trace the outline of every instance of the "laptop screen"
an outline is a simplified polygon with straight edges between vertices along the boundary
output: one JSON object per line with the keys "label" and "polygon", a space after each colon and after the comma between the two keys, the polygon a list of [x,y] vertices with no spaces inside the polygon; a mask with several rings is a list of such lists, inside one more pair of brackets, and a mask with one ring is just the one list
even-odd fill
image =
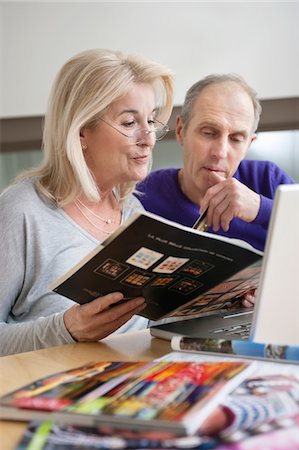
{"label": "laptop screen", "polygon": [[257,295],[251,334],[253,340],[259,342],[269,342],[282,345],[299,345],[299,184],[282,185],[277,188],[267,236],[262,269]]}

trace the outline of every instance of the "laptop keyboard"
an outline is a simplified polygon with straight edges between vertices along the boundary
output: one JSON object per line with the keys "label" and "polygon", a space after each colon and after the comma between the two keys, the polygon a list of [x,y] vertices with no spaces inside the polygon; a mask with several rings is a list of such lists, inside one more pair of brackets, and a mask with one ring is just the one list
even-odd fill
{"label": "laptop keyboard", "polygon": [[242,339],[246,340],[249,338],[252,322],[248,322],[248,323],[241,324],[223,327],[212,330],[212,332],[216,334],[218,333],[222,333],[230,337],[231,334],[238,335],[239,335],[240,339]]}

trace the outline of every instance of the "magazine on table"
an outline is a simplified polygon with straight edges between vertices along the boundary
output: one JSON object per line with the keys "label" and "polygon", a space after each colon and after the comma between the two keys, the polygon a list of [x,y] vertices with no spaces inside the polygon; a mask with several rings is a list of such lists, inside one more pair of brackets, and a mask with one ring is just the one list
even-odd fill
{"label": "magazine on table", "polygon": [[285,362],[290,362],[299,364],[299,346],[292,346],[255,342],[251,340],[244,340],[207,338],[184,336],[177,335],[172,337],[171,342],[171,346],[172,350],[177,351],[207,354],[215,354],[249,358],[258,359],[262,359]]}
{"label": "magazine on table", "polygon": [[137,436],[135,431],[130,437],[121,437],[118,433],[114,435],[102,434],[97,427],[90,427],[74,426],[60,423],[46,422],[38,423],[34,422],[29,424],[16,450],[64,450],[139,450],[143,449],[148,450],[152,449],[159,450],[167,449],[172,450],[180,450],[184,449],[193,450],[226,450],[273,449],[272,445],[275,441],[275,450],[298,450],[299,446],[299,435],[298,431],[299,417],[291,425],[290,420],[286,420],[283,426],[283,421],[275,423],[267,424],[259,430],[255,430],[245,433],[239,433],[233,442],[229,442],[217,436],[211,436],[201,435],[179,438],[171,438],[156,439]]}
{"label": "magazine on table", "polygon": [[136,431],[129,432],[117,430],[115,433],[107,430],[104,432],[98,427],[94,426],[90,427],[76,426],[59,422],[45,421],[43,422],[31,422],[27,427],[16,449],[17,450],[104,450],[130,450],[143,449],[148,450],[153,449],[157,450],[167,449],[171,450],[180,449],[205,450],[214,448],[217,440],[209,436],[194,436],[170,438],[160,433],[155,433],[155,437],[150,437],[147,432],[140,433]]}
{"label": "magazine on table", "polygon": [[[225,409],[235,406],[231,409],[230,415],[235,415],[232,424],[212,436],[216,440],[215,448],[212,444],[207,448],[214,448],[218,450],[240,450],[272,448],[276,450],[299,450],[299,365],[290,361],[279,360],[275,361],[265,360],[257,360],[254,367],[254,371],[224,399]],[[184,362],[191,361],[196,362],[207,361],[214,362],[238,360],[248,360],[245,356],[218,355],[207,352],[202,353],[186,351],[173,351],[163,356],[158,360]],[[272,446],[275,441],[275,447]]]}
{"label": "magazine on table", "polygon": [[114,429],[130,429],[157,432],[161,431],[169,433],[173,436],[187,436],[196,433],[205,419],[224,397],[243,381],[254,369],[254,363],[241,361],[205,362],[138,361],[132,362],[116,361],[92,363],[37,380],[0,398],[0,419],[19,420],[40,420],[44,419],[82,426],[108,426]]}
{"label": "magazine on table", "polygon": [[[201,432],[190,436],[174,437],[161,429],[152,431],[133,429],[114,429],[110,426],[85,426],[47,420],[43,422],[33,422],[28,425],[16,450],[53,450],[80,450],[121,449],[125,450],[134,449],[180,449],[184,448],[201,450],[205,449],[232,450],[272,448],[272,442],[276,443],[275,450],[287,450],[299,448],[299,367],[287,366],[278,364],[267,363],[262,365],[257,364],[254,372],[249,374],[224,400],[225,408],[220,403],[205,420],[215,427],[215,410],[221,410],[223,414],[229,407],[230,411],[228,423],[217,431],[202,434]],[[207,360],[204,355],[194,355],[203,361]]]}
{"label": "magazine on table", "polygon": [[124,300],[141,296],[146,299],[146,307],[139,314],[153,320],[157,320],[168,317],[197,317],[208,314],[212,311],[242,308],[241,297],[249,290],[258,288],[263,253],[254,249],[244,242],[198,231],[167,220],[147,212],[142,212],[135,215],[73,268],[51,286],[54,291],[81,304],[115,291],[122,291]]}

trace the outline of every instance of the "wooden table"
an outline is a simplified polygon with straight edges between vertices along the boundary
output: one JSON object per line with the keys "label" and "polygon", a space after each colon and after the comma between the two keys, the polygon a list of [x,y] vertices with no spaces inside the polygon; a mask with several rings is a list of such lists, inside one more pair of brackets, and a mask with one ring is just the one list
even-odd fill
{"label": "wooden table", "polygon": [[[31,382],[38,378],[46,376],[56,372],[76,367],[92,361],[101,360],[152,360],[161,356],[171,351],[170,342],[150,337],[149,329],[132,333],[114,335],[107,338],[98,343],[79,343],[33,351],[4,357],[0,358],[0,396]],[[26,428],[26,423],[7,421],[0,421],[0,450],[13,450],[16,446]]]}

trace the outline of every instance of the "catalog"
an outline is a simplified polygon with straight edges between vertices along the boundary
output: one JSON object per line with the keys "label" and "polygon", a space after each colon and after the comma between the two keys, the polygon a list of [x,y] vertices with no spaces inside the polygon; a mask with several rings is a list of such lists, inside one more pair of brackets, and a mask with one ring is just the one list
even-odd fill
{"label": "catalog", "polygon": [[262,252],[255,250],[245,242],[201,232],[172,222],[150,213],[144,212],[135,215],[104,242],[51,287],[54,291],[75,301],[82,304],[109,293],[117,291],[121,291],[126,299],[142,296],[146,299],[146,308],[139,314],[153,320],[169,317],[195,317],[232,306],[241,304],[241,298],[246,291],[257,288],[261,269]]}

